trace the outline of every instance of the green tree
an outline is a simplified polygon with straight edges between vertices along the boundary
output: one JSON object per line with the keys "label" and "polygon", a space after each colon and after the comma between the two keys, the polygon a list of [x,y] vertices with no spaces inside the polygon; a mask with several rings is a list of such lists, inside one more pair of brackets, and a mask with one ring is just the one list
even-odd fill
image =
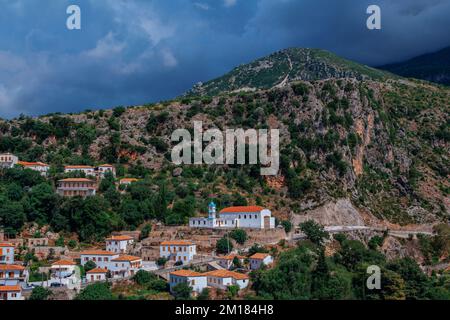
{"label": "green tree", "polygon": [[216,250],[217,252],[222,254],[226,254],[232,251],[233,250],[233,246],[231,242],[227,237],[222,237],[224,238],[219,239],[216,244]]}
{"label": "green tree", "polygon": [[52,292],[48,289],[41,286],[34,287],[29,298],[29,300],[47,300],[52,294]]}
{"label": "green tree", "polygon": [[323,227],[319,224],[312,220],[308,220],[300,224],[300,228],[301,230],[312,243],[316,244],[321,246],[325,240],[329,239],[329,233],[325,231]]}
{"label": "green tree", "polygon": [[237,243],[242,245],[247,241],[248,237],[248,236],[245,230],[241,229],[236,229],[230,232],[230,237],[236,241]]}
{"label": "green tree", "polygon": [[189,300],[191,299],[192,287],[191,287],[187,284],[189,283],[183,282],[176,285],[172,288],[172,292],[176,300]]}
{"label": "green tree", "polygon": [[209,300],[210,298],[210,289],[208,288],[204,288],[201,292],[197,297],[197,300]]}
{"label": "green tree", "polygon": [[91,261],[86,262],[86,264],[84,266],[84,271],[87,272],[96,268],[97,267],[96,263],[90,260]]}
{"label": "green tree", "polygon": [[75,300],[112,300],[113,298],[112,292],[111,292],[109,283],[102,282],[100,283],[96,283],[89,285],[85,288],[76,296]]}
{"label": "green tree", "polygon": [[280,222],[282,223],[281,224],[284,228],[286,233],[289,233],[292,229],[292,223],[288,220],[284,220]]}

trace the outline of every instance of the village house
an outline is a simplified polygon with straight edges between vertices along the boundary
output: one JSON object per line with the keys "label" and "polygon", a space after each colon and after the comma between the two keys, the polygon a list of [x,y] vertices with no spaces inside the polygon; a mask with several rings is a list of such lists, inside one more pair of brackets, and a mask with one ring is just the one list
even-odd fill
{"label": "village house", "polygon": [[69,165],[64,167],[64,173],[82,172],[87,176],[95,176],[95,171],[94,167],[86,165]]}
{"label": "village house", "polygon": [[75,271],[76,263],[72,261],[66,260],[59,260],[53,263],[52,264],[50,269],[51,277],[51,278],[58,279],[65,278],[69,277],[75,273]]}
{"label": "village house", "polygon": [[17,164],[21,166],[25,169],[28,169],[40,172],[40,173],[42,176],[46,176],[48,171],[50,168],[51,167],[47,164],[40,162],[32,162],[18,161],[18,163]]}
{"label": "village house", "polygon": [[267,266],[273,263],[273,259],[272,256],[266,253],[255,253],[255,254],[249,257],[250,269],[255,270],[259,269],[262,265],[266,265]]}
{"label": "village house", "polygon": [[100,268],[95,268],[91,270],[86,272],[86,278],[87,282],[106,281],[106,276],[108,272],[108,270]]}
{"label": "village house", "polygon": [[106,239],[106,250],[109,251],[122,254],[127,253],[131,246],[134,242],[134,239],[130,236],[122,235],[118,235],[120,236],[110,236],[112,237]]}
{"label": "village house", "polygon": [[189,226],[195,228],[243,228],[266,229],[271,229],[275,228],[275,218],[271,216],[271,211],[259,206],[238,206],[225,208],[219,212],[219,217],[216,217],[216,206],[214,202],[211,202],[208,206],[208,217],[198,217],[189,219]]}
{"label": "village house", "polygon": [[11,243],[0,243],[0,264],[13,264],[14,262],[14,245]]}
{"label": "village house", "polygon": [[22,297],[22,291],[21,286],[17,284],[18,285],[7,285],[1,286],[0,284],[0,300],[24,300],[24,297]]}
{"label": "village house", "polygon": [[17,284],[18,282],[22,282],[26,279],[25,267],[18,265],[0,265],[0,285],[3,284]]}
{"label": "village house", "polygon": [[104,177],[107,172],[111,172],[114,177],[116,176],[115,166],[108,164],[102,164],[97,167],[97,172],[99,177],[102,178]]}
{"label": "village house", "polygon": [[181,261],[185,264],[193,260],[193,259],[196,254],[196,245],[190,241],[182,240],[176,240],[172,241],[167,241],[161,242],[160,247],[160,257],[162,257],[175,262],[177,261]]}
{"label": "village house", "polygon": [[228,286],[235,285],[239,286],[240,289],[243,289],[247,287],[249,283],[249,278],[247,275],[231,271],[225,270],[215,270],[204,273],[207,277],[207,282],[208,286],[209,286],[221,289],[227,289]]}
{"label": "village house", "polygon": [[18,157],[10,153],[0,153],[0,168],[13,168],[18,162]]}
{"label": "village house", "polygon": [[110,270],[113,277],[129,277],[134,275],[138,271],[142,268],[142,259],[139,257],[127,255],[121,255],[116,258],[113,258],[111,261],[109,270]]}
{"label": "village house", "polygon": [[241,264],[241,266],[244,262],[245,257],[243,256],[238,255],[234,254],[230,254],[230,255],[218,257],[218,259],[217,263],[223,268],[228,270],[233,266],[233,262],[236,257],[238,260]]}
{"label": "village house", "polygon": [[195,295],[196,294],[200,293],[203,289],[207,287],[207,282],[206,275],[202,273],[197,272],[190,270],[177,270],[169,273],[169,284],[170,292],[173,292],[173,287],[180,283],[187,283],[192,289]]}
{"label": "village house", "polygon": [[96,193],[96,186],[95,181],[89,179],[83,178],[69,178],[67,179],[63,179],[58,181],[57,193],[62,196],[66,197],[79,196],[85,197],[90,196],[94,196]]}
{"label": "village house", "polygon": [[114,259],[119,257],[119,255],[120,254],[109,251],[99,250],[89,250],[80,253],[80,257],[81,265],[83,266],[89,261],[93,261],[96,265],[98,267],[104,269],[110,270],[111,262]]}
{"label": "village house", "polygon": [[134,178],[122,178],[124,179],[120,179],[119,182],[120,185],[130,185],[132,183],[139,181],[138,179]]}

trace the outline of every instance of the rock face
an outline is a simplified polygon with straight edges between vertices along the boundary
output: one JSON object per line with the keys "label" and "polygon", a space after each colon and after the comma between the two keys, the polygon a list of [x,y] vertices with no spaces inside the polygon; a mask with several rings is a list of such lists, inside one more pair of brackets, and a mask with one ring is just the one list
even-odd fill
{"label": "rock face", "polygon": [[340,199],[335,202],[330,202],[318,208],[309,211],[304,215],[294,215],[291,220],[294,225],[299,225],[298,224],[311,219],[325,226],[363,226],[364,222],[361,216],[357,210],[348,199]]}

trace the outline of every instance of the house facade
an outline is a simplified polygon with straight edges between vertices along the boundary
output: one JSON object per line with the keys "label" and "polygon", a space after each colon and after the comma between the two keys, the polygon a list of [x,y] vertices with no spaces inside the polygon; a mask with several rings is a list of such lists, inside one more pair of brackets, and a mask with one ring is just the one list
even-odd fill
{"label": "house facade", "polygon": [[18,162],[18,157],[10,153],[0,153],[0,168],[13,168]]}
{"label": "house facade", "polygon": [[96,268],[86,272],[86,278],[87,282],[106,281],[106,277],[108,270],[100,268]]}
{"label": "house facade", "polygon": [[236,257],[240,263],[243,264],[244,262],[245,257],[243,256],[232,254],[230,255],[218,257],[218,259],[217,263],[223,268],[228,270],[233,266],[233,262]]}
{"label": "house facade", "polygon": [[200,273],[190,270],[177,270],[169,273],[169,282],[170,292],[173,292],[173,287],[180,283],[186,283],[192,288],[193,292],[197,294],[201,292],[205,288],[207,287],[207,278],[205,274]]}
{"label": "house facade", "polygon": [[137,273],[142,267],[142,260],[140,257],[127,255],[121,255],[112,259],[108,270],[110,270],[113,277],[130,277]]}
{"label": "house facade", "polygon": [[203,274],[207,276],[207,282],[208,286],[209,286],[221,289],[227,289],[228,286],[235,285],[239,286],[240,289],[243,289],[247,287],[249,283],[249,276],[239,273],[231,271],[225,270],[214,270]]}
{"label": "house facade", "polygon": [[58,181],[57,193],[62,196],[66,197],[79,196],[85,197],[90,196],[94,196],[96,193],[96,185],[95,181],[89,179],[83,178],[69,178],[67,179],[63,179]]}
{"label": "house facade", "polygon": [[18,165],[22,166],[24,169],[28,169],[36,171],[38,171],[42,176],[46,176],[50,167],[49,165],[41,162],[32,162],[18,161]]}
{"label": "house facade", "polygon": [[273,262],[273,258],[271,255],[264,253],[255,253],[255,254],[249,257],[250,269],[255,270],[259,269],[263,264],[267,266],[272,264]]}
{"label": "house facade", "polygon": [[13,264],[14,262],[14,245],[11,243],[0,243],[0,264]]}
{"label": "house facade", "polygon": [[106,250],[109,251],[116,253],[122,254],[127,253],[129,249],[132,245],[134,243],[134,239],[133,238],[129,236],[122,235],[120,236],[110,236],[112,237],[106,239]]}
{"label": "house facade", "polygon": [[98,267],[103,269],[110,270],[112,260],[120,256],[118,255],[120,254],[109,251],[99,250],[88,250],[90,251],[85,251],[80,253],[80,257],[81,265],[83,266],[89,261],[93,261],[96,265]]}
{"label": "house facade", "polygon": [[189,241],[181,240],[175,240],[173,241],[165,241],[160,244],[160,257],[163,257],[171,261],[181,261],[185,264],[193,260],[193,259],[196,254],[196,246],[193,242]]}
{"label": "house facade", "polygon": [[22,282],[25,280],[26,276],[25,271],[25,267],[18,265],[0,265],[0,283],[8,283],[12,281],[16,283],[18,282]]}
{"label": "house facade", "polygon": [[97,167],[97,172],[99,177],[101,178],[105,177],[104,176],[107,172],[111,172],[114,177],[116,176],[116,171],[114,166],[109,164],[102,164]]}
{"label": "house facade", "polygon": [[95,176],[95,171],[94,167],[86,165],[69,165],[64,167],[64,173],[82,172],[87,176]]}
{"label": "house facade", "polygon": [[24,300],[24,297],[22,297],[22,291],[21,286],[17,284],[18,285],[0,285],[0,300]]}
{"label": "house facade", "polygon": [[259,206],[238,206],[225,208],[219,212],[219,217],[216,216],[216,206],[214,202],[211,202],[208,207],[208,218],[202,217],[190,218],[189,222],[189,226],[193,228],[243,228],[266,229],[271,229],[275,228],[275,218],[271,216],[271,211]]}

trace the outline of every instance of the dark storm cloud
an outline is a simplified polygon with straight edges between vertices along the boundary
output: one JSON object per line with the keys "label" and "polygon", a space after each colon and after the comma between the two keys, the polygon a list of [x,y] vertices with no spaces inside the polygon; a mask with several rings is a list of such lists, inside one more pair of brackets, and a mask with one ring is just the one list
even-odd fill
{"label": "dark storm cloud", "polygon": [[[237,65],[287,47],[313,47],[327,49],[347,58],[371,65],[377,65],[401,60],[450,45],[450,0],[369,0],[191,0],[128,1],[120,0],[84,0],[76,1],[0,0],[0,116],[11,117],[23,113],[34,115],[58,111],[67,112],[93,108],[138,104],[174,97],[189,89],[194,83],[219,76]],[[82,8],[82,31],[68,31],[65,27],[66,7],[75,2]],[[382,31],[369,31],[366,27],[366,8],[371,4],[378,4],[382,10]]]}

